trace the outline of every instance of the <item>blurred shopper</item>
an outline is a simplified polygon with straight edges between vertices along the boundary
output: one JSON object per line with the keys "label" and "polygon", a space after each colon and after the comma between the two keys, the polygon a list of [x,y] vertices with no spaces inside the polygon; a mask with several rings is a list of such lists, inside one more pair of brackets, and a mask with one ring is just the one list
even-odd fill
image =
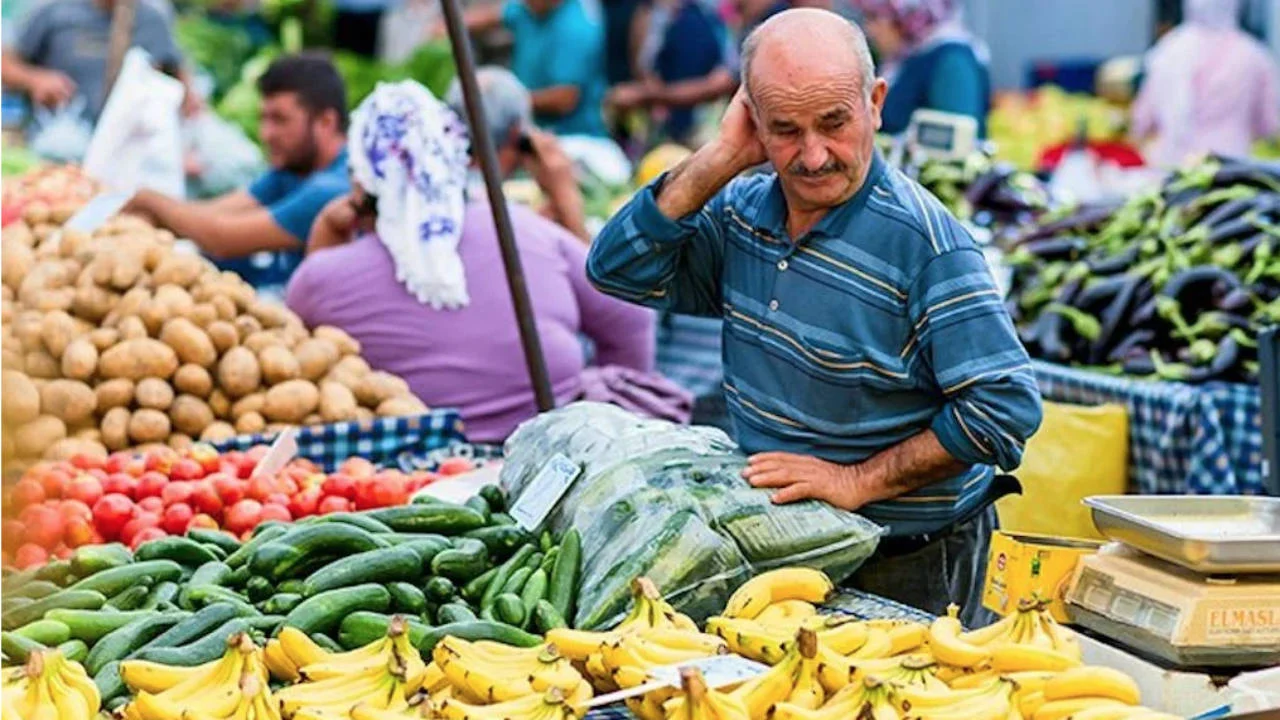
{"label": "blurred shopper", "polygon": [[1184,22],[1168,33],[1149,51],[1144,62],[1146,75],[1132,109],[1132,129],[1138,140],[1153,139],[1146,153],[1148,161],[1157,166],[1175,166],[1204,153],[1246,156],[1253,141],[1280,133],[1280,79],[1275,60],[1263,45],[1237,27],[1241,0],[1183,0]]}
{"label": "blurred shopper", "polygon": [[[288,286],[287,303],[310,326],[325,324],[342,328],[358,340],[370,365],[402,376],[428,405],[460,408],[469,440],[496,443],[537,412],[489,205],[483,196],[468,195],[469,157],[465,123],[420,85],[408,81],[380,85],[353,115],[351,145],[352,193],[329,204],[312,234],[306,258]],[[585,247],[576,237],[522,205],[510,204],[509,209],[549,374],[558,403],[580,398],[611,401],[658,416],[687,419],[687,399],[649,372],[653,361],[653,313],[604,296],[591,288],[585,277]],[[586,368],[579,333],[594,342],[597,368]]]}
{"label": "blurred shopper", "polygon": [[917,109],[929,109],[972,117],[977,121],[980,138],[985,136],[991,94],[987,48],[964,26],[962,3],[958,0],[853,0],[853,5],[863,13],[863,27],[881,57],[881,73],[890,86],[882,114],[882,133],[897,134],[906,130],[912,115]]}
{"label": "blurred shopper", "polygon": [[144,215],[181,237],[191,239],[223,268],[235,271],[260,290],[281,289],[300,261],[315,218],[329,201],[348,192],[346,140],[347,118],[345,85],[329,58],[311,53],[277,58],[257,81],[263,99],[259,135],[272,169],[246,189],[204,202],[186,202],[145,189],[136,194],[126,209]]}
{"label": "blurred shopper", "polygon": [[[584,203],[581,190],[573,174],[572,162],[564,153],[555,137],[534,127],[532,121],[532,104],[530,93],[511,72],[501,67],[485,66],[476,71],[490,135],[497,153],[500,172],[505,179],[521,167],[534,179],[546,202],[541,213],[589,244],[591,237],[585,226]],[[466,111],[460,82],[456,78],[446,96],[446,101],[458,117],[466,118]],[[484,189],[478,170],[473,170],[473,177],[469,185],[477,196],[483,197]]]}

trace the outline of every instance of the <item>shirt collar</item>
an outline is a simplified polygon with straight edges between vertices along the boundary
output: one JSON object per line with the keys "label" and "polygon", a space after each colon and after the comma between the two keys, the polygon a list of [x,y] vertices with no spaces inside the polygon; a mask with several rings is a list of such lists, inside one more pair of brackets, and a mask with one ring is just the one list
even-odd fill
{"label": "shirt collar", "polygon": [[[836,237],[842,235],[851,215],[859,210],[865,205],[873,187],[879,182],[884,173],[885,163],[879,150],[875,149],[872,156],[871,165],[863,184],[855,194],[843,203],[830,209],[809,233],[829,237]],[[758,226],[780,239],[787,239],[786,220],[787,215],[785,198],[777,174],[775,173],[756,219]]]}

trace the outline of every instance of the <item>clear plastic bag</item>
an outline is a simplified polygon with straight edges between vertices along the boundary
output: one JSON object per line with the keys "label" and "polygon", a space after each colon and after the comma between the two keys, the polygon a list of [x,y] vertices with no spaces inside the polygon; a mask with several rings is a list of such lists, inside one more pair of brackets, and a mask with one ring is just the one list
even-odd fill
{"label": "clear plastic bag", "polygon": [[716,428],[680,426],[661,421],[641,419],[611,405],[583,402],[546,413],[520,426],[507,441],[501,484],[515,503],[548,461],[559,453],[581,466],[583,471],[543,524],[557,535],[575,527],[583,538],[583,572],[574,624],[594,630],[614,625],[628,609],[630,580],[643,574],[651,579],[676,608],[699,620],[719,611],[734,589],[759,572],[787,565],[803,565],[823,570],[838,582],[850,576],[874,551],[883,529],[861,516],[813,500],[778,507],[770,501],[769,492],[751,488],[739,475],[747,460],[728,436]]}
{"label": "clear plastic bag", "polygon": [[199,198],[215,197],[248,185],[267,168],[260,150],[243,132],[239,127],[226,121],[211,112],[204,112],[182,124],[185,147],[195,154],[200,170],[199,174],[193,178],[190,189],[193,196]]}

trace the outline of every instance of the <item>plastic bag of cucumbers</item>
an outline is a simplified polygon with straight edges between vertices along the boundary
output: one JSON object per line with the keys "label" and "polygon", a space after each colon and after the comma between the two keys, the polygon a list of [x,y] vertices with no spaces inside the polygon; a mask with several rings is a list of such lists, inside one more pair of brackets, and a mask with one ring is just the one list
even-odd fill
{"label": "plastic bag of cucumbers", "polygon": [[803,565],[823,570],[838,582],[850,576],[873,552],[884,529],[863,517],[814,500],[776,507],[766,491],[751,488],[739,475],[747,460],[728,436],[716,428],[679,426],[663,421],[642,419],[610,404],[576,403],[539,416],[520,426],[506,442],[501,484],[515,503],[551,459],[560,454],[583,469],[545,523],[555,535],[575,528],[581,533],[583,565],[574,626],[593,629],[615,625],[629,607],[629,581],[640,574],[651,578],[678,609],[700,620],[721,609],[732,591],[754,574],[780,566]]}

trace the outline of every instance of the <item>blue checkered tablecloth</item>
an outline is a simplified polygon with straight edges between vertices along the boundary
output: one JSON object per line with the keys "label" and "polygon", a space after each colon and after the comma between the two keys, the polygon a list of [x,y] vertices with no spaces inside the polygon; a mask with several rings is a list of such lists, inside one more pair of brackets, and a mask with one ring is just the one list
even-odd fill
{"label": "blue checkered tablecloth", "polygon": [[[299,455],[320,465],[329,472],[349,456],[360,456],[378,464],[396,464],[401,456],[407,454],[426,458],[434,450],[465,442],[461,417],[455,409],[436,409],[421,415],[377,418],[369,421],[356,421],[301,427],[297,437]],[[274,434],[240,435],[214,444],[219,451],[244,450],[259,444],[270,444],[275,438]]]}
{"label": "blue checkered tablecloth", "polygon": [[1043,362],[1032,363],[1043,396],[1048,400],[1087,405],[1117,402],[1126,406],[1129,413],[1129,474],[1137,492],[1148,494],[1264,494],[1262,467],[1261,396],[1257,385],[1210,383],[1198,386],[1115,377]]}

